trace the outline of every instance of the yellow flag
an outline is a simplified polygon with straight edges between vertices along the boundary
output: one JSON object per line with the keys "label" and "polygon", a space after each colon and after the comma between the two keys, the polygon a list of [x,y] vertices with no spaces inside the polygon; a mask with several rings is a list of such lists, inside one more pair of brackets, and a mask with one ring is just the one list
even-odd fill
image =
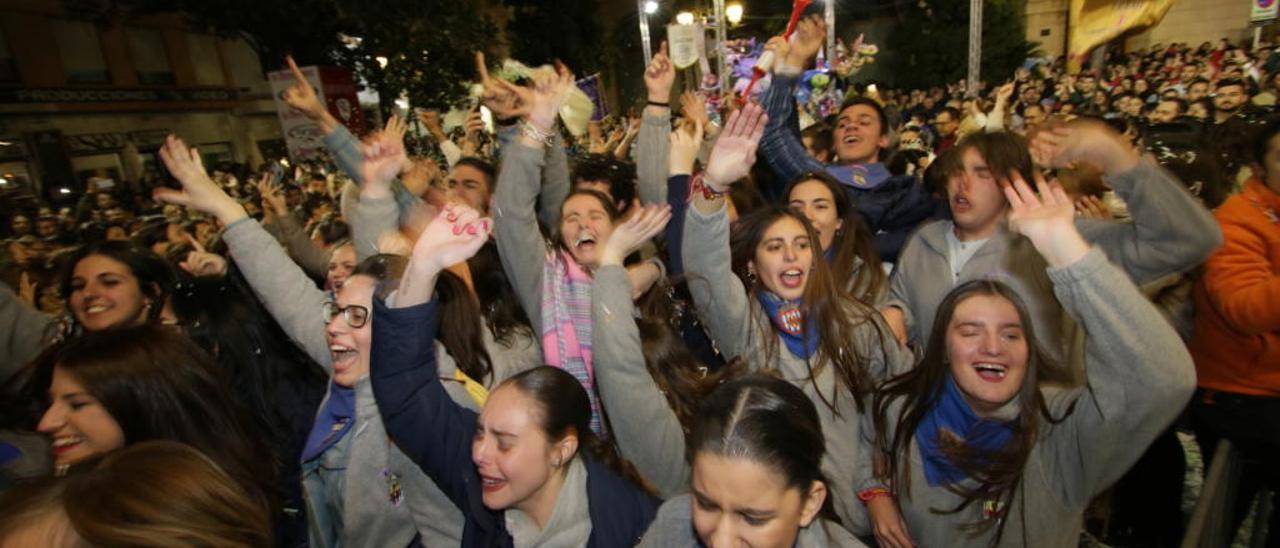
{"label": "yellow flag", "polygon": [[1139,31],[1159,23],[1172,5],[1174,0],[1070,0],[1070,28],[1068,70],[1073,73],[1079,71],[1086,55],[1094,48],[1130,31]]}

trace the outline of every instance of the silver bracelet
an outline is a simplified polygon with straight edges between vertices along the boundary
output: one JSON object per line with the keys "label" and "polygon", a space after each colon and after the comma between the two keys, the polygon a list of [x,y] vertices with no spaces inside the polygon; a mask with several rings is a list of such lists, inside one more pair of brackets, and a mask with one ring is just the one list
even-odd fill
{"label": "silver bracelet", "polygon": [[555,133],[554,130],[544,132],[526,120],[522,119],[519,124],[521,134],[541,143],[548,148],[554,144]]}

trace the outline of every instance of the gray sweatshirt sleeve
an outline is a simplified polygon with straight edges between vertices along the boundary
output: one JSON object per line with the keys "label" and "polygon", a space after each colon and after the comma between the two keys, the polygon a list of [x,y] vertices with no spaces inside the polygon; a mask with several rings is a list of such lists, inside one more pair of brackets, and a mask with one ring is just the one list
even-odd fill
{"label": "gray sweatshirt sleeve", "polygon": [[505,147],[494,200],[496,205],[494,217],[497,245],[503,267],[529,319],[535,334],[541,334],[541,306],[544,262],[546,255],[546,244],[541,235],[534,209],[540,184],[540,170],[543,164],[545,151],[512,142]]}
{"label": "gray sweatshirt sleeve", "polygon": [[[887,307],[894,307],[901,311],[907,330],[908,341],[920,340],[916,331],[916,319],[912,313],[910,283],[906,269],[901,268],[901,260],[894,267],[890,276],[888,290],[884,303],[876,305],[882,308]],[[907,256],[905,247],[900,257]],[[914,238],[912,243],[908,243],[908,246],[915,244]]]}
{"label": "gray sweatshirt sleeve", "polygon": [[685,441],[683,429],[676,415],[647,370],[634,314],[635,310],[630,296],[631,286],[626,270],[618,265],[604,266],[596,272],[592,290],[593,330],[593,345],[596,385],[622,455],[636,465],[637,469],[657,488],[661,497],[666,498],[688,491],[689,469],[685,459]]}
{"label": "gray sweatshirt sleeve", "polygon": [[379,237],[385,232],[397,230],[398,226],[398,205],[392,196],[376,199],[361,196],[350,210],[351,216],[347,218],[351,229],[351,236],[355,247],[357,262],[362,261],[378,253],[377,245]]}
{"label": "gray sweatshirt sleeve", "polygon": [[667,187],[671,125],[669,116],[652,114],[646,110],[642,115],[642,120],[636,144],[636,163],[638,182],[638,195],[643,203],[667,203]]}
{"label": "gray sweatshirt sleeve", "polygon": [[561,137],[557,137],[557,142],[546,150],[545,163],[542,169],[542,188],[538,198],[539,219],[543,226],[552,231],[558,226],[561,206],[571,190],[570,172],[565,144]]}
{"label": "gray sweatshirt sleeve", "polygon": [[334,131],[323,137],[324,144],[333,156],[340,167],[345,172],[358,184],[363,184],[361,172],[364,156],[360,141],[346,126],[339,124]]}
{"label": "gray sweatshirt sleeve", "polygon": [[1132,223],[1082,220],[1076,222],[1086,240],[1102,248],[1110,260],[1127,272],[1139,286],[1167,275],[1187,270],[1203,262],[1222,242],[1221,230],[1210,212],[1198,202],[1166,171],[1149,158],[1145,158],[1134,169],[1107,179],[1129,207]]}
{"label": "gray sweatshirt sleeve", "polygon": [[259,299],[291,339],[322,367],[331,372],[331,356],[325,336],[325,323],[322,316],[322,309],[326,296],[287,255],[277,242],[253,219],[245,218],[231,224],[224,232],[223,237],[228,246],[232,258]]}
{"label": "gray sweatshirt sleeve", "polygon": [[1059,486],[1059,493],[1068,504],[1083,506],[1088,500],[1120,478],[1146,450],[1158,434],[1168,427],[1187,403],[1197,383],[1192,358],[1175,331],[1127,277],[1096,248],[1076,263],[1048,271],[1057,297],[1067,311],[1087,330],[1085,353],[1087,386],[1068,392],[1060,392],[1047,402],[1051,415],[1061,418],[1074,403],[1074,411],[1062,422],[1053,426],[1042,419],[1042,441],[1037,449],[1044,456],[1046,483]]}
{"label": "gray sweatshirt sleeve", "polygon": [[291,258],[309,275],[316,278],[323,278],[327,275],[330,252],[319,247],[308,237],[295,216],[291,214],[275,219],[274,223],[279,230],[278,237],[287,250]]}
{"label": "gray sweatshirt sleeve", "polygon": [[685,271],[690,274],[688,286],[700,315],[708,329],[713,341],[728,360],[752,352],[750,308],[745,288],[732,272],[727,207],[722,206],[719,211],[705,215],[692,205],[687,209],[683,235],[683,257]]}
{"label": "gray sweatshirt sleeve", "polygon": [[45,336],[50,326],[56,320],[53,316],[34,309],[21,300],[15,292],[4,283],[0,281],[0,325],[7,326],[0,335],[0,382],[8,379],[11,375],[38,355],[45,348]]}

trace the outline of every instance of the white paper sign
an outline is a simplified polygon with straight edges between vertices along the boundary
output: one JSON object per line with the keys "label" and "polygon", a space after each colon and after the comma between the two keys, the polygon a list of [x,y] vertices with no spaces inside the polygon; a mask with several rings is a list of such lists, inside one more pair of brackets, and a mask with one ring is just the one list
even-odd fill
{"label": "white paper sign", "polygon": [[[320,127],[301,112],[290,107],[283,99],[284,91],[293,86],[296,81],[290,69],[268,73],[269,79],[290,158],[295,161],[319,157],[325,154],[323,139],[324,135]],[[299,68],[315,91],[321,104],[327,104],[324,95],[319,71],[316,66],[307,66]]]}
{"label": "white paper sign", "polygon": [[1277,18],[1277,7],[1280,6],[1280,0],[1253,0],[1251,10],[1251,21],[1255,22],[1271,20]]}
{"label": "white paper sign", "polygon": [[700,46],[705,47],[703,41],[698,39],[705,33],[701,24],[684,25],[676,24],[667,26],[667,37],[671,61],[679,69],[685,69],[698,62],[702,54]]}

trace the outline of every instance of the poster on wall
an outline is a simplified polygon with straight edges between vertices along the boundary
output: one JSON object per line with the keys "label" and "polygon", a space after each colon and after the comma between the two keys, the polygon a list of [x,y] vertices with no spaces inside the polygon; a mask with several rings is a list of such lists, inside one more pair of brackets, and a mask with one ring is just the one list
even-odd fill
{"label": "poster on wall", "polygon": [[[356,135],[364,133],[364,115],[359,105],[354,77],[349,68],[306,66],[299,68],[312,87],[316,89],[319,100],[325,104],[332,115]],[[323,133],[318,125],[286,103],[283,98],[284,91],[294,85],[295,79],[291,70],[269,72],[269,79],[289,156],[294,161],[316,158],[324,155]]]}
{"label": "poster on wall", "polygon": [[1278,10],[1277,7],[1280,6],[1280,0],[1253,0],[1251,3],[1251,22],[1261,22],[1276,19]]}

